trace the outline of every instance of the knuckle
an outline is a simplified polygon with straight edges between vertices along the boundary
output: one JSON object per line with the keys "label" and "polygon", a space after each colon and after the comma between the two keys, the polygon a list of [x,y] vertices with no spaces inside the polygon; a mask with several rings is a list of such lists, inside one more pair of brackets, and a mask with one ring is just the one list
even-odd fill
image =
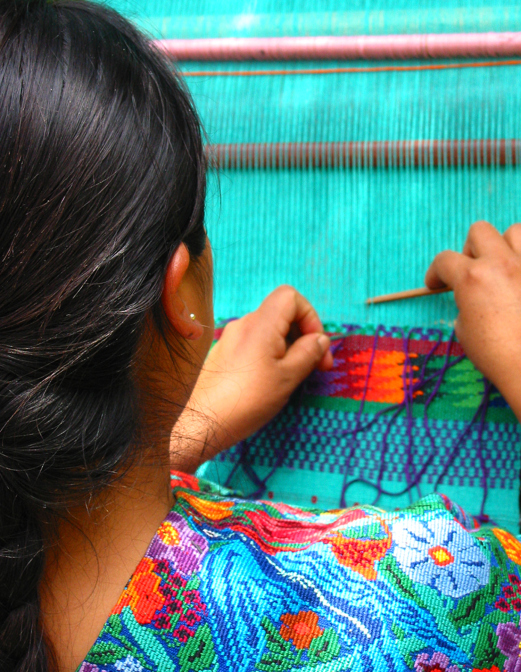
{"label": "knuckle", "polygon": [[308,360],[311,364],[320,359],[321,355],[321,351],[317,341],[313,340],[306,339],[301,346],[301,351],[303,356],[303,360]]}
{"label": "knuckle", "polygon": [[521,272],[521,265],[518,259],[508,256],[502,256],[491,259],[481,259],[477,260],[465,270],[463,280],[464,284],[473,287],[495,284],[501,278],[511,279],[519,276]]}
{"label": "knuckle", "polygon": [[465,285],[474,286],[482,284],[487,274],[485,264],[476,261],[475,263],[469,266],[464,270],[463,275],[463,282]]}

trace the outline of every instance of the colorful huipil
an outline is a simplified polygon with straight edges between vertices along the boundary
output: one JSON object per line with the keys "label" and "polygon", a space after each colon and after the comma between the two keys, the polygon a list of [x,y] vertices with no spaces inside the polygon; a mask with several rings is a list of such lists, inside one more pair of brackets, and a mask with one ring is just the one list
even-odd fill
{"label": "colorful huipil", "polygon": [[175,504],[157,532],[82,665],[79,672],[208,671],[330,671],[521,672],[521,543],[510,533],[494,527],[483,528],[443,495],[429,495],[406,509],[388,512],[369,506],[327,511],[304,509],[265,501],[250,502],[207,482],[179,473],[172,473]]}

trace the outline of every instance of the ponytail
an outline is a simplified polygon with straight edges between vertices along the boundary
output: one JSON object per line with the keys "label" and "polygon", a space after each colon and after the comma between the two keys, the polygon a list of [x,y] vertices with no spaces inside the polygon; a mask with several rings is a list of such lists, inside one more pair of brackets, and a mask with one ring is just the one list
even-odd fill
{"label": "ponytail", "polygon": [[46,645],[38,595],[47,549],[59,519],[72,506],[105,486],[134,459],[139,448],[139,413],[132,372],[133,362],[148,314],[161,321],[160,298],[165,270],[173,252],[183,241],[194,258],[202,252],[206,239],[204,228],[205,166],[199,122],[188,93],[169,68],[131,25],[110,9],[82,0],[0,0],[0,670],[12,672],[49,672],[56,667],[50,647]]}

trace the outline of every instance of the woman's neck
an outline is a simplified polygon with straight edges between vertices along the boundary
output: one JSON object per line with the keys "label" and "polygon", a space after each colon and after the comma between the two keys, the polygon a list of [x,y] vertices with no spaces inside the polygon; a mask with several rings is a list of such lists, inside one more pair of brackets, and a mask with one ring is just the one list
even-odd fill
{"label": "woman's neck", "polygon": [[41,606],[44,631],[55,651],[60,672],[72,672],[80,664],[95,641],[126,584],[145,552],[152,538],[173,504],[170,485],[170,471],[168,463],[161,465],[155,463],[134,468],[97,498],[96,502],[86,504],[69,512],[68,520],[59,523],[57,541],[49,553],[41,587]]}

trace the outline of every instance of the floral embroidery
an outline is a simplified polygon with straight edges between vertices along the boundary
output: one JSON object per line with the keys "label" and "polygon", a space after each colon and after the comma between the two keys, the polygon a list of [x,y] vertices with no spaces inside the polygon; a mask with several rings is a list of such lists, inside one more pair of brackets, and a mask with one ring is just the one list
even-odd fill
{"label": "floral embroidery", "polygon": [[144,672],[143,666],[134,658],[128,655],[124,660],[118,661],[114,664],[114,668],[120,672]]}
{"label": "floral embroidery", "polygon": [[203,536],[191,529],[184,518],[176,512],[170,512],[158,531],[147,552],[147,556],[160,560],[164,559],[173,563],[176,569],[184,574],[190,575],[200,570],[202,560],[208,550],[208,542]]}
{"label": "floral embroidery", "polygon": [[[216,672],[253,672],[313,672],[319,669],[381,672],[388,669],[422,672],[521,672],[521,582],[511,560],[517,546],[508,535],[489,530],[476,531],[474,521],[443,497],[431,496],[404,510],[387,513],[368,506],[324,513],[265,502],[247,502],[177,475],[174,508],[164,520],[82,665],[79,672]],[[493,567],[487,559],[487,545],[493,552]],[[419,589],[423,583],[434,590]]]}
{"label": "floral embroidery", "polygon": [[521,612],[521,588],[518,577],[513,574],[509,574],[509,583],[502,588],[502,595],[496,600],[495,607],[501,612],[506,613],[512,610],[516,612]]}
{"label": "floral embroidery", "polygon": [[125,606],[130,606],[137,622],[141,624],[146,624],[151,622],[156,612],[162,608],[165,602],[165,598],[158,590],[161,580],[154,572],[154,561],[145,556],[141,561],[126,588],[115,607],[112,613],[116,614],[120,613]]}
{"label": "floral embroidery", "polygon": [[206,613],[206,605],[202,603],[198,588],[201,582],[196,578],[187,580],[178,573],[168,575],[159,589],[165,599],[164,608],[156,614],[153,624],[158,628],[171,631],[174,638],[183,644],[196,633],[197,627]]}
{"label": "floral embroidery", "polygon": [[261,621],[261,626],[265,632],[266,650],[256,665],[256,669],[266,672],[281,672],[304,666],[304,669],[315,669],[316,665],[338,659],[341,648],[338,636],[333,628],[323,628],[318,625],[319,615],[313,611],[300,611],[296,614],[286,613],[280,617],[281,625],[278,630],[266,615]]}
{"label": "floral embroidery", "polygon": [[291,640],[297,649],[308,649],[312,641],[323,634],[323,629],[318,626],[318,614],[311,611],[305,612],[301,610],[298,614],[294,615],[288,613],[281,616],[282,624],[279,633],[285,641]]}
{"label": "floral embroidery", "polygon": [[460,672],[460,668],[458,666],[450,664],[450,659],[444,654],[440,652],[435,652],[430,656],[426,653],[419,654],[416,659],[414,666],[414,670],[418,672]]}
{"label": "floral embroidery", "polygon": [[494,528],[493,531],[494,534],[500,542],[510,560],[517,564],[521,564],[521,544],[513,535],[506,531],[498,528]]}
{"label": "floral embroidery", "polygon": [[489,576],[489,562],[476,542],[457,522],[443,518],[435,518],[431,520],[400,520],[392,528],[394,547],[394,555],[403,571],[416,582],[436,588],[442,594],[457,598],[464,596],[487,584]]}
{"label": "floral embroidery", "polygon": [[521,672],[521,629],[512,623],[500,623],[497,627],[496,632],[498,639],[497,645],[499,650],[508,657],[505,663],[504,672]]}
{"label": "floral embroidery", "polygon": [[347,537],[340,533],[335,534],[331,539],[327,540],[331,545],[333,552],[339,563],[348,567],[360,574],[368,580],[375,580],[377,577],[377,572],[375,568],[375,563],[384,557],[391,546],[392,541],[388,526],[381,520],[382,526],[387,536],[382,539],[355,539]]}

